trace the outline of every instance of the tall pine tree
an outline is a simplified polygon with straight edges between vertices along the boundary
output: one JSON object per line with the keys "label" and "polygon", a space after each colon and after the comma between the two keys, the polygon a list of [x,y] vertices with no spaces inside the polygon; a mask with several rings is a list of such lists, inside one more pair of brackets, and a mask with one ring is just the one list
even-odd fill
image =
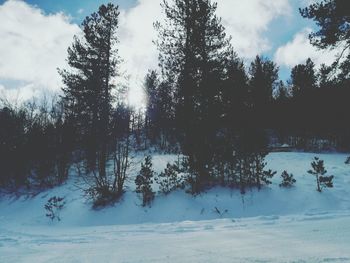
{"label": "tall pine tree", "polygon": [[185,154],[189,156],[190,164],[197,175],[193,187],[194,192],[200,191],[203,182],[208,181],[211,158],[210,154],[216,130],[219,113],[220,97],[220,85],[222,85],[223,76],[226,59],[232,50],[229,39],[226,35],[220,19],[215,14],[217,4],[207,0],[178,0],[168,1],[164,0],[162,6],[167,20],[162,24],[158,22],[154,25],[160,34],[157,43],[159,54],[159,63],[161,67],[163,76],[172,86],[174,91],[176,104],[176,126],[183,136],[182,147]]}
{"label": "tall pine tree", "polygon": [[291,80],[293,96],[298,96],[302,94],[304,94],[316,87],[316,79],[315,68],[314,70],[315,65],[312,60],[308,57],[305,64],[301,64],[297,65],[292,69],[291,74]]}
{"label": "tall pine tree", "polygon": [[249,69],[250,77],[249,85],[250,89],[252,106],[260,110],[266,107],[270,103],[272,102],[273,96],[273,91],[275,86],[278,79],[278,68],[274,62],[265,58],[258,56],[257,55],[255,59],[251,64]]}
{"label": "tall pine tree", "polygon": [[72,45],[68,50],[68,58],[69,70],[59,70],[64,82],[63,97],[66,107],[66,113],[74,119],[77,124],[77,132],[82,142],[86,147],[90,157],[90,165],[92,169],[98,168],[98,177],[95,178],[98,185],[103,185],[106,180],[106,163],[108,152],[108,141],[110,130],[111,109],[113,100],[112,91],[114,87],[114,78],[117,73],[117,67],[119,60],[118,53],[116,46],[118,39],[116,35],[116,31],[118,27],[118,18],[119,14],[118,7],[111,4],[100,6],[98,11],[85,18],[82,24],[83,38],[75,37]]}

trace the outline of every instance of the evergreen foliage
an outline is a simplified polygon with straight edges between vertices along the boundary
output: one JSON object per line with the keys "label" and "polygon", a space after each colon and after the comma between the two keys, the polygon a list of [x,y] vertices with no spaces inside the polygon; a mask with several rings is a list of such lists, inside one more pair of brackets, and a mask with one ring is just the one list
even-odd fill
{"label": "evergreen foliage", "polygon": [[167,163],[167,165],[164,171],[160,173],[156,179],[156,181],[159,185],[159,191],[164,194],[166,195],[172,192],[179,189],[183,189],[185,186],[185,181],[183,176],[180,172],[179,166],[177,164],[173,164]]}
{"label": "evergreen foliage", "polygon": [[293,174],[289,174],[287,171],[283,171],[281,175],[282,179],[282,182],[278,185],[281,187],[286,187],[288,188],[292,186],[296,183],[296,178],[295,180]]}
{"label": "evergreen foliage", "polygon": [[345,164],[350,164],[350,157],[347,157],[346,162],[345,160]]}
{"label": "evergreen foliage", "polygon": [[111,4],[105,5],[101,5],[98,11],[85,18],[82,24],[83,34],[82,38],[75,37],[72,45],[68,50],[68,63],[71,69],[70,70],[59,70],[65,86],[63,89],[66,114],[75,122],[79,141],[86,151],[89,165],[92,169],[98,168],[99,177],[103,178],[106,177],[106,161],[108,153],[107,145],[109,140],[111,121],[111,111],[113,100],[112,91],[115,87],[113,80],[117,73],[117,68],[119,61],[118,53],[116,46],[118,39],[116,35],[119,13],[118,7]]}
{"label": "evergreen foliage", "polygon": [[298,96],[303,93],[305,94],[306,92],[311,90],[315,88],[316,86],[316,78],[315,71],[314,69],[315,65],[312,60],[309,57],[306,61],[306,64],[301,64],[297,65],[292,69],[291,76],[291,82],[293,94],[293,96]]}
{"label": "evergreen foliage", "polygon": [[[116,47],[118,40],[116,33],[119,23],[118,19],[119,15],[119,11],[118,7],[110,3],[109,4],[100,6],[98,11],[85,18],[82,24],[83,34],[82,38],[75,37],[74,42],[68,50],[68,64],[72,70],[59,70],[65,85],[63,89],[66,114],[76,123],[77,134],[78,141],[85,152],[87,163],[87,175],[92,173],[90,186],[87,192],[96,202],[104,204],[106,200],[110,200],[112,196],[117,196],[121,194],[122,190],[111,184],[106,166],[110,153],[109,145],[113,138],[113,127],[114,123],[112,105],[115,101],[113,95],[115,88],[114,79],[117,74],[117,67],[120,61]],[[116,174],[116,180],[124,177],[120,177],[119,169]]]}
{"label": "evergreen foliage", "polygon": [[301,8],[300,12],[303,17],[314,20],[320,28],[320,30],[316,32],[311,33],[310,36],[311,43],[320,48],[335,47],[339,42],[343,42],[350,43],[350,32],[349,28],[348,23],[350,23],[348,4],[347,0],[323,0],[319,2],[314,3],[309,6],[305,8]]}
{"label": "evergreen foliage", "polygon": [[223,78],[222,74],[225,70],[226,57],[233,52],[230,44],[230,40],[226,35],[220,19],[215,14],[217,4],[207,0],[176,0],[174,1],[164,1],[162,5],[166,19],[164,24],[157,22],[155,26],[159,35],[157,45],[159,52],[159,62],[162,72],[162,78],[172,86],[175,103],[175,126],[181,138],[182,152],[189,157],[189,162],[196,175],[193,192],[201,191],[209,177],[212,158],[211,153],[212,143],[215,139],[217,123],[219,115],[220,89]]}
{"label": "evergreen foliage", "polygon": [[324,166],[324,161],[319,159],[318,157],[315,157],[312,163],[311,162],[312,170],[309,170],[308,173],[315,176],[316,178],[317,187],[317,191],[321,192],[323,188],[328,187],[328,188],[332,188],[333,186],[333,180],[334,176],[326,176],[324,175],[328,172],[327,171]]}
{"label": "evergreen foliage", "polygon": [[135,180],[136,188],[136,193],[140,194],[142,198],[142,205],[143,207],[148,206],[150,206],[155,196],[155,192],[152,189],[153,178],[155,174],[155,173],[152,168],[152,160],[151,156],[146,156],[145,160],[141,164],[141,169]]}
{"label": "evergreen foliage", "polygon": [[251,64],[249,70],[250,78],[249,82],[250,96],[250,102],[252,106],[257,108],[260,110],[265,108],[268,104],[272,102],[273,96],[273,91],[275,87],[276,83],[278,79],[278,68],[274,62],[265,58],[258,56],[256,56],[255,60]]}
{"label": "evergreen foliage", "polygon": [[72,132],[72,127],[67,120],[65,123],[63,119],[62,105],[53,100],[51,106],[45,99],[40,103],[34,101],[23,105],[17,108],[8,105],[0,110],[0,187],[16,188],[24,186],[34,186],[42,189],[48,187],[52,187],[65,181],[68,176],[68,170],[71,158],[71,152],[73,147],[71,138]]}
{"label": "evergreen foliage", "polygon": [[338,75],[339,79],[350,79],[350,30],[349,23],[350,25],[349,4],[347,0],[323,0],[312,4],[305,8],[300,8],[299,10],[301,15],[305,18],[311,19],[315,21],[319,28],[319,30],[310,34],[309,37],[311,44],[321,49],[330,49],[341,48],[341,51],[332,66],[334,70],[338,69],[341,71]]}
{"label": "evergreen foliage", "polygon": [[59,221],[61,221],[60,215],[60,211],[64,208],[65,203],[64,198],[55,196],[53,197],[51,197],[47,202],[44,207],[46,211],[46,217],[50,218],[53,222],[56,218]]}

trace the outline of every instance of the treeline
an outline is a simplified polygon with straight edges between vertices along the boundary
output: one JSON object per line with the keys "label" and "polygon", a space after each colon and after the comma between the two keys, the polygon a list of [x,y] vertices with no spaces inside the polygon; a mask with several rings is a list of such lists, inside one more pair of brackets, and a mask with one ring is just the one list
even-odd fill
{"label": "treeline", "polygon": [[[286,144],[291,147],[301,150],[322,151],[334,150],[349,151],[350,147],[350,124],[347,120],[350,110],[349,100],[350,96],[349,79],[343,80],[331,76],[332,69],[323,65],[318,71],[311,59],[307,59],[305,64],[296,65],[292,70],[291,78],[285,83],[278,79],[277,72],[278,68],[273,62],[258,56],[246,70],[241,63],[241,68],[233,74],[237,74],[240,79],[239,87],[230,82],[227,91],[223,85],[223,98],[218,107],[221,114],[217,119],[224,128],[229,124],[232,129],[236,130],[247,127],[257,127],[265,131],[271,147]],[[170,92],[164,93],[164,84],[161,79],[161,75],[155,71],[150,71],[145,80],[145,85],[148,102],[146,113],[146,130],[150,141],[157,144],[162,150],[172,150],[173,137],[176,130],[174,103]],[[269,84],[265,94],[254,95],[254,89],[262,87],[261,83],[253,83],[260,78],[267,78],[276,79]],[[274,72],[256,72],[255,67],[264,68],[264,63],[270,63]]]}
{"label": "treeline", "polygon": [[[70,118],[66,115],[62,101],[56,98],[51,99],[43,98],[40,100],[33,100],[16,106],[5,101],[2,102],[3,106],[0,110],[0,165],[1,169],[0,176],[0,188],[6,188],[12,191],[23,187],[40,189],[55,186],[65,182],[68,177],[69,169],[84,160],[88,168],[90,166],[92,150],[88,138],[82,139],[81,131],[74,120]],[[114,131],[124,137],[127,130],[133,138],[131,143],[134,150],[144,149],[141,124],[143,117],[140,113],[131,108],[126,107],[126,105],[120,105],[113,110],[112,117],[112,123],[118,123],[118,127]]]}
{"label": "treeline", "polygon": [[214,182],[220,174],[222,183],[228,183],[233,176],[236,180],[235,184],[243,188],[247,185],[260,187],[264,173],[264,159],[275,136],[279,145],[288,144],[293,147],[309,150],[330,149],[349,150],[350,132],[347,117],[349,110],[348,100],[350,95],[349,80],[349,29],[342,28],[348,19],[342,10],[342,1],[327,1],[299,10],[304,17],[314,19],[323,28],[316,34],[310,36],[314,44],[319,43],[319,48],[344,45],[344,53],[340,54],[336,62],[330,67],[323,65],[318,71],[313,62],[308,58],[304,64],[296,65],[292,70],[290,79],[287,84],[279,80],[278,74],[279,68],[274,62],[259,55],[246,67],[242,59],[234,51],[230,39],[226,34],[220,18],[215,15],[217,5],[208,1],[164,1],[163,8],[166,19],[165,23],[154,23],[158,34],[157,46],[159,51],[159,71],[151,70],[146,77],[145,86],[148,102],[146,110],[146,129],[151,141],[170,151],[174,141],[179,143],[181,153],[186,155],[193,175],[192,190],[195,194]]}
{"label": "treeline", "polygon": [[101,6],[97,12],[90,15],[82,23],[83,37],[74,37],[74,42],[68,49],[68,69],[58,69],[64,84],[61,96],[49,103],[47,99],[35,101],[17,106],[4,101],[0,114],[0,169],[0,187],[12,191],[24,188],[32,188],[41,189],[55,186],[64,182],[68,177],[69,169],[76,169],[84,184],[84,190],[87,196],[102,205],[117,199],[122,195],[129,165],[129,152],[145,148],[143,130],[144,117],[141,111],[135,110],[126,104],[127,87],[115,84],[115,78],[118,72],[119,58],[116,46],[118,39],[116,35],[119,14],[118,7],[111,4]]}
{"label": "treeline", "polygon": [[349,71],[346,78],[341,75],[334,77],[334,71],[331,66],[322,65],[319,70],[316,70],[313,62],[309,58],[305,64],[301,64],[296,66],[292,69],[291,78],[287,86],[280,84],[277,90],[276,98],[272,104],[268,120],[268,126],[277,132],[281,144],[286,143],[297,148],[307,150],[332,150],[349,151],[350,145],[350,123],[347,121],[350,110],[349,97],[350,99]]}
{"label": "treeline", "polygon": [[[156,22],[155,27],[158,33],[156,43],[159,53],[159,70],[150,70],[145,79],[144,87],[147,100],[145,112],[132,110],[127,104],[126,96],[128,88],[116,83],[120,62],[117,32],[119,20],[118,7],[111,4],[101,6],[97,12],[87,17],[82,24],[83,36],[75,38],[68,52],[69,69],[59,69],[64,84],[63,95],[50,107],[24,107],[17,109],[6,106],[0,112],[0,165],[1,169],[0,183],[4,186],[38,185],[42,187],[59,184],[67,178],[69,168],[74,164],[85,185],[85,193],[94,200],[96,205],[103,205],[118,199],[123,194],[130,164],[130,152],[153,147],[184,156],[182,168],[169,166],[163,175],[186,171],[187,177],[185,182],[191,194],[196,194],[209,187],[219,184],[240,188],[243,193],[247,187],[259,187],[269,183],[274,172],[265,169],[264,157],[268,154],[272,131],[278,137],[281,144],[286,143],[305,149],[309,146],[309,140],[320,138],[332,139],[339,149],[349,149],[349,128],[345,118],[348,112],[349,84],[349,55],[336,61],[331,67],[322,66],[318,71],[310,59],[304,64],[293,67],[290,81],[286,84],[279,80],[278,67],[274,62],[259,55],[247,66],[234,50],[219,17],[215,14],[217,5],[209,0],[178,0],[173,1],[163,1],[162,6],[166,19],[164,23]],[[329,24],[318,23],[322,27],[335,26],[331,23],[348,23],[338,19],[343,13],[316,12],[320,9],[335,7],[323,4],[314,4],[300,12],[304,16],[322,22],[327,15]],[[319,39],[322,34],[334,34],[336,37],[325,38],[326,46],[343,41],[349,46],[349,32],[322,31],[315,38]],[[139,189],[148,179],[147,174],[137,181]],[[147,173],[147,161],[142,168]],[[333,5],[338,8],[336,0]]]}
{"label": "treeline", "polygon": [[0,165],[1,169],[0,176],[0,186],[10,186],[15,187],[35,185],[38,186],[52,186],[64,182],[67,178],[69,165],[71,158],[71,153],[74,146],[73,137],[70,133],[69,123],[63,119],[63,110],[60,104],[50,105],[47,101],[39,105],[33,101],[20,107],[14,107],[10,105],[3,107],[0,111],[0,121],[1,125],[0,132]]}

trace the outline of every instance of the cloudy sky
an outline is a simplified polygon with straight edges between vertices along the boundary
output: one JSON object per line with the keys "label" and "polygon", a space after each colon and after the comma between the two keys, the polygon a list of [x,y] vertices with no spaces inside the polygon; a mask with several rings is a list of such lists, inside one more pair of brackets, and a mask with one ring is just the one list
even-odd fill
{"label": "cloudy sky", "polygon": [[[71,42],[74,35],[80,32],[79,26],[85,16],[97,10],[99,5],[109,1],[95,0],[0,0],[0,96],[7,97],[11,99],[24,100],[36,95],[46,93],[50,94],[59,91],[62,85],[56,69],[65,67],[66,51]],[[298,12],[298,7],[302,7],[316,0],[218,0],[218,15],[222,17],[227,33],[231,35],[234,48],[247,63],[258,53],[274,60],[280,67],[280,77],[284,80],[288,79],[291,67],[298,63],[304,62],[309,56],[318,64],[325,63],[329,64],[333,58],[333,53],[318,51],[309,44],[307,36],[316,27],[312,22],[301,18]],[[128,76],[132,87],[131,102],[139,105],[142,96],[140,91],[143,79],[148,69],[157,67],[157,52],[152,42],[156,37],[153,27],[153,22],[161,17],[160,0],[109,0],[119,5],[121,10],[119,34],[120,42],[119,51],[124,61],[122,67],[124,76]]]}

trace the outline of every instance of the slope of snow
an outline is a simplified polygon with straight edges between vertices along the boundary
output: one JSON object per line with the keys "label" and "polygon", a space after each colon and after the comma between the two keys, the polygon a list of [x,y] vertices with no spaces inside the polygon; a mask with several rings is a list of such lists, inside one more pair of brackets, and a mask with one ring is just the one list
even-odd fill
{"label": "slope of snow", "polygon": [[[129,189],[121,201],[112,207],[97,211],[91,209],[91,205],[82,197],[82,191],[76,188],[74,176],[64,185],[40,194],[32,198],[22,197],[18,199],[4,195],[0,201],[0,262],[350,262],[350,166],[345,164],[346,154],[317,154],[325,163],[329,175],[335,175],[334,189],[326,189],[321,194],[316,191],[315,178],[306,173],[315,154],[301,153],[272,153],[267,157],[268,167],[279,172],[274,178],[272,185],[259,191],[253,190],[249,191],[243,196],[236,190],[215,188],[195,198],[181,191],[166,196],[158,195],[151,208],[141,208],[139,199],[133,191],[132,177],[129,183]],[[51,222],[45,216],[44,205],[50,197],[55,195],[65,197],[67,204],[61,214],[62,222]],[[293,173],[298,183],[290,189],[283,189],[278,186],[281,180],[280,175],[283,170]],[[155,155],[153,159],[155,168],[159,173],[166,165],[167,161],[174,161],[177,156],[165,155]],[[139,167],[138,163],[131,171],[134,176]]]}

